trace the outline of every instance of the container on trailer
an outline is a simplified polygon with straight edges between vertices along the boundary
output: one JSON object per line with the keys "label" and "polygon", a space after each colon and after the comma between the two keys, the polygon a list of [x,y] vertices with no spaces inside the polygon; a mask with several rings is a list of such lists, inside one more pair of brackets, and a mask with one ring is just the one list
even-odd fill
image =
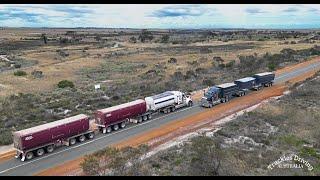
{"label": "container on trailer", "polygon": [[222,84],[215,87],[221,88],[220,89],[220,95],[221,93],[220,97],[223,97],[235,95],[238,91],[239,90],[238,86],[234,83],[224,83],[226,84]]}
{"label": "container on trailer", "polygon": [[251,77],[247,77],[245,78],[239,79],[233,82],[239,87],[239,89],[243,90],[247,90],[251,89],[255,86],[256,82],[256,78]]}
{"label": "container on trailer", "polygon": [[145,100],[147,104],[148,109],[153,111],[157,111],[157,110],[174,104],[178,102],[177,96],[173,93],[175,92],[168,91],[157,95],[155,95],[150,97],[146,97]]}
{"label": "container on trailer", "polygon": [[273,82],[275,77],[275,74],[271,72],[264,72],[266,73],[262,73],[256,74],[252,77],[256,78],[256,84],[265,84]]}
{"label": "container on trailer", "polygon": [[113,124],[119,123],[127,119],[129,119],[143,114],[147,112],[147,108],[146,103],[144,100],[140,99],[138,100],[119,105],[111,107],[105,109],[97,110],[94,115],[95,117],[96,124],[99,126],[106,127]]}
{"label": "container on trailer", "polygon": [[89,117],[83,114],[81,114],[76,116],[49,123],[38,126],[31,128],[19,131],[13,133],[14,145],[15,148],[21,151],[23,151],[38,147],[50,143],[54,143],[57,141],[63,140],[68,138],[85,132],[89,130]]}

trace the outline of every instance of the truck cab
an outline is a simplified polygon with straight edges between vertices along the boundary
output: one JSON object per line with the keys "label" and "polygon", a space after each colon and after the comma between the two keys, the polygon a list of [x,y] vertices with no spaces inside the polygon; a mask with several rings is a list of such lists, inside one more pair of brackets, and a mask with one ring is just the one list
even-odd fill
{"label": "truck cab", "polygon": [[201,104],[203,107],[207,107],[211,108],[214,105],[220,103],[220,95],[221,91],[219,87],[214,86],[210,88],[209,89],[207,92],[204,92],[204,95],[201,100]]}
{"label": "truck cab", "polygon": [[184,93],[182,95],[182,103],[188,104],[186,105],[188,106],[192,106],[193,105],[193,101],[190,95],[188,95]]}

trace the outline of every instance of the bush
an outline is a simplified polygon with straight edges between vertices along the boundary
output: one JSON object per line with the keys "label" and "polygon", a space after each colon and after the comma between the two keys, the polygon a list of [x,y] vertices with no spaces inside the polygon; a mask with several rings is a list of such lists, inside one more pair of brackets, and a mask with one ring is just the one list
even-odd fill
{"label": "bush", "polygon": [[12,142],[11,132],[6,130],[4,131],[0,131],[1,132],[0,141],[0,145],[8,145],[12,143],[13,141]]}
{"label": "bush", "polygon": [[225,65],[225,67],[230,68],[234,66],[235,64],[235,60],[234,60],[230,62]]}
{"label": "bush", "polygon": [[170,58],[170,60],[168,60],[168,63],[173,63],[173,64],[177,63],[177,59],[175,58]]}
{"label": "bush", "polygon": [[206,86],[213,86],[215,84],[213,80],[214,79],[204,79],[202,84]]}
{"label": "bush", "polygon": [[58,87],[61,88],[66,88],[67,87],[74,88],[74,83],[70,81],[66,80],[62,80],[64,81],[60,81],[58,84]]}
{"label": "bush", "polygon": [[21,70],[14,72],[14,75],[17,76],[25,76],[28,74],[24,71],[19,71]]}
{"label": "bush", "polygon": [[34,78],[42,78],[43,77],[43,73],[44,72],[35,70],[30,74],[32,74]]}
{"label": "bush", "polygon": [[14,68],[20,69],[18,68],[21,68],[21,64],[16,64],[15,63]]}
{"label": "bush", "polygon": [[276,65],[273,63],[272,63],[268,64],[268,66],[269,70],[274,71],[276,69]]}

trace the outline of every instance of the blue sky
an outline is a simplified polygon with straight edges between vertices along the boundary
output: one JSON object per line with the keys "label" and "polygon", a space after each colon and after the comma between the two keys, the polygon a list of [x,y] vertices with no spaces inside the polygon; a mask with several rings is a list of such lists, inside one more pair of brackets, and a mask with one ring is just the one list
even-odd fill
{"label": "blue sky", "polygon": [[73,5],[74,4],[53,5],[47,4],[43,5],[39,4],[35,5],[30,4],[16,5],[0,5],[0,26],[13,27],[95,27],[118,28],[320,28],[320,5],[314,5],[310,4],[306,5],[274,4],[276,5],[269,4],[265,5],[261,4],[236,4],[232,5],[222,4],[212,4],[208,5],[204,4],[181,4],[177,5],[171,4],[129,4],[119,5],[115,4]]}

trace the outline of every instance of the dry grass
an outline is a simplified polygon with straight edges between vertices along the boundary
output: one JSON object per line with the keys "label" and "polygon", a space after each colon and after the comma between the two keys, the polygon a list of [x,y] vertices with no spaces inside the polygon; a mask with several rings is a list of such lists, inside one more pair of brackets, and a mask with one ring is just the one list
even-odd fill
{"label": "dry grass", "polygon": [[[165,79],[169,78],[174,72],[179,71],[184,73],[192,68],[193,71],[196,68],[188,65],[188,62],[197,61],[203,57],[208,60],[200,63],[199,67],[211,67],[212,57],[219,56],[227,62],[234,60],[238,60],[238,55],[251,55],[255,53],[262,55],[267,52],[274,53],[278,53],[284,48],[290,48],[295,50],[309,48],[315,44],[300,43],[296,44],[281,44],[281,41],[233,41],[225,42],[210,40],[211,41],[192,43],[187,45],[152,43],[138,43],[134,44],[127,42],[120,42],[128,38],[128,36],[119,37],[120,44],[124,47],[114,48],[107,47],[101,48],[97,46],[88,44],[84,45],[73,45],[64,47],[54,46],[41,46],[40,48],[29,50],[22,50],[20,57],[26,60],[38,60],[38,64],[24,69],[29,75],[25,77],[15,77],[12,71],[0,73],[0,97],[16,93],[34,93],[53,90],[58,82],[65,79],[76,81],[81,81],[81,77],[76,74],[84,68],[99,66],[101,62],[111,59],[115,61],[124,62],[142,62],[148,66],[134,75],[137,76],[155,68],[154,65],[158,63],[166,63],[172,57],[178,59],[178,63],[174,65],[168,63],[165,72]],[[6,29],[1,31],[0,35],[0,39],[6,39],[11,41],[18,40],[22,37],[33,37],[45,32],[48,35],[64,34],[67,30],[56,29],[46,30],[37,30],[36,32],[32,29]],[[189,53],[194,47],[209,46],[211,47],[225,45],[240,45],[244,43],[254,43],[253,49],[234,50],[230,51],[224,50],[219,50],[208,53]],[[113,52],[133,52],[132,54],[107,58],[104,55]],[[34,70],[38,70],[43,71],[44,75],[43,79],[34,79],[30,73]],[[159,53],[158,49],[165,48],[169,49],[175,47],[182,47],[187,49],[169,53],[165,50]],[[65,58],[61,58],[56,51],[62,49],[68,52],[69,56]],[[115,74],[114,77],[119,77],[124,76],[121,74]],[[83,53],[84,47],[90,48]],[[122,77],[123,80],[132,78]],[[87,32],[85,29],[80,31]],[[96,56],[100,53],[101,57]],[[89,32],[94,32],[94,29]],[[145,49],[149,49],[147,52]]]}

